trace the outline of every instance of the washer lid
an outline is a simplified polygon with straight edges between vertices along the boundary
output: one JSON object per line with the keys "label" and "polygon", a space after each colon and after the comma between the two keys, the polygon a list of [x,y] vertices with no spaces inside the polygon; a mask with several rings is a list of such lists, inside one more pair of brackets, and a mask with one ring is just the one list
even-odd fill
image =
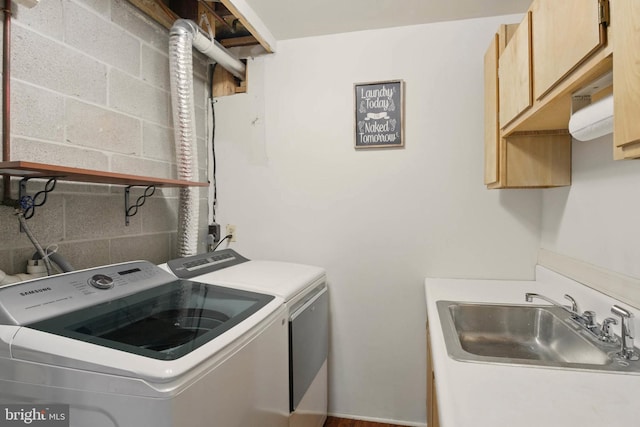
{"label": "washer lid", "polygon": [[[55,366],[73,369],[75,371],[100,373],[132,378],[140,386],[126,393],[156,397],[164,397],[198,380],[205,373],[221,365],[257,336],[262,333],[267,325],[281,325],[285,318],[285,311],[282,299],[276,296],[272,301],[248,318],[232,328],[175,360],[163,360],[71,338],[26,327],[14,326],[0,326],[0,336],[5,328],[18,328],[10,339],[10,359],[33,362],[40,368],[33,370],[20,370],[11,374],[13,378],[34,378],[41,374],[46,381],[51,381],[48,366]],[[124,393],[120,381],[114,378],[114,391]],[[283,334],[286,329],[282,326]]]}
{"label": "washer lid", "polygon": [[29,328],[151,358],[163,360],[173,360],[181,357],[212,340],[245,320],[273,300],[275,296],[184,280],[176,280],[147,290],[26,325]]}

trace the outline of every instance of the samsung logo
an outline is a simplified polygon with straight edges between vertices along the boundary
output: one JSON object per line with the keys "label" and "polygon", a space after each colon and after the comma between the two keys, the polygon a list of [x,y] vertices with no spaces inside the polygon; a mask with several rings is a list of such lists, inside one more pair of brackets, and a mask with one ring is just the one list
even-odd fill
{"label": "samsung logo", "polygon": [[46,288],[41,288],[27,291],[23,292],[20,292],[20,295],[23,296],[40,293],[53,290],[49,287],[44,287]]}

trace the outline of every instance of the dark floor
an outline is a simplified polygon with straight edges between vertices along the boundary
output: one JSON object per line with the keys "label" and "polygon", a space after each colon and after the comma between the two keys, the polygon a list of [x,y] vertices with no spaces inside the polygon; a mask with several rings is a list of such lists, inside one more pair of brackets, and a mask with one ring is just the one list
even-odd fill
{"label": "dark floor", "polygon": [[332,417],[328,417],[323,427],[402,427],[397,425],[385,423],[380,423],[348,419]]}

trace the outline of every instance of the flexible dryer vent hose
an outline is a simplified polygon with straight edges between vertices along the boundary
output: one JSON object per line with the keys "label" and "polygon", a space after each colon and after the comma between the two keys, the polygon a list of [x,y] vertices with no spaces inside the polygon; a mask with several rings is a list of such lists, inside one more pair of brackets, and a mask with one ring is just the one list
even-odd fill
{"label": "flexible dryer vent hose", "polygon": [[[169,49],[170,63],[170,78],[176,153],[178,176],[178,180],[194,180],[194,168],[197,172],[197,155],[193,93],[192,46],[192,35],[182,27],[174,25],[170,33]],[[198,207],[198,192],[196,187],[184,187],[180,189],[179,197],[177,243],[177,251],[179,257],[194,255],[197,251],[197,242],[199,214]]]}
{"label": "flexible dryer vent hose", "polygon": [[[197,153],[195,123],[193,84],[192,47],[194,47],[242,80],[245,76],[245,65],[233,56],[216,41],[206,36],[193,21],[180,19],[175,21],[170,32],[169,52],[171,93],[178,173],[178,179],[190,181],[197,177]],[[198,190],[194,187],[181,188],[179,199],[177,248],[178,256],[183,257],[195,254],[197,249],[199,215],[198,206]]]}

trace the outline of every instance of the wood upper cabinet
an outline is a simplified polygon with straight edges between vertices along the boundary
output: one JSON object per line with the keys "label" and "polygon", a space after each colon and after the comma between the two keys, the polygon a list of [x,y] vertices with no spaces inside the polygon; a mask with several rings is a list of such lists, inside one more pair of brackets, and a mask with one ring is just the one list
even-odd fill
{"label": "wood upper cabinet", "polygon": [[614,51],[613,60],[614,125],[614,155],[616,159],[640,157],[640,2],[636,0],[619,0],[611,3],[611,10],[613,47]]}
{"label": "wood upper cabinet", "polygon": [[[485,122],[485,170],[484,183],[490,188],[531,188],[570,185],[571,139],[566,131],[541,132],[527,133],[503,137],[500,130],[499,117],[503,111],[505,102],[513,104],[514,97],[510,96],[510,84],[521,84],[523,80],[511,77],[505,85],[505,74],[515,73],[519,76],[522,69],[515,66],[506,73],[501,67],[499,79],[498,66],[504,67],[503,56],[518,54],[509,48],[528,40],[529,16],[521,24],[502,25],[492,40],[484,58]],[[530,98],[531,90],[523,90],[523,97],[527,103]],[[524,82],[525,89],[530,89],[530,83]],[[528,52],[529,43],[523,43]],[[510,61],[505,62],[510,65]]]}
{"label": "wood upper cabinet", "polygon": [[[640,157],[640,120],[633,120],[640,115],[640,0],[615,0],[620,4],[610,5],[617,14],[609,19],[609,0],[533,0],[527,14],[510,38],[501,36],[502,30],[494,37],[484,58],[485,86],[485,172],[484,181],[488,188],[531,188],[565,186],[571,184],[571,149],[572,139],[567,130],[573,103],[573,95],[595,87],[594,83],[613,68],[612,56],[623,64],[625,71],[617,74],[614,68],[614,95],[624,91],[626,100],[616,101],[616,109],[629,111],[616,119],[627,133],[620,137],[618,152],[621,157]],[[608,36],[621,45],[614,49],[627,52],[615,57],[611,43],[607,44]],[[495,73],[496,53],[498,69]],[[623,123],[633,121],[633,126]],[[624,22],[618,15],[625,15]]]}
{"label": "wood upper cabinet", "polygon": [[[533,74],[534,95],[535,99],[540,99],[560,81],[592,54],[606,43],[606,32],[601,22],[601,16],[606,8],[606,2],[599,0],[534,0],[530,9],[532,16]],[[618,0],[622,3],[637,3],[637,0]]]}
{"label": "wood upper cabinet", "polygon": [[[640,158],[640,32],[640,0],[533,0],[526,17],[518,26],[512,38],[502,36],[502,30],[494,37],[484,59],[485,83],[485,183],[489,188],[542,187],[570,185],[571,176],[571,138],[567,132],[571,112],[587,95],[593,101],[613,90],[614,108],[614,159]],[[609,73],[613,74],[613,88],[601,86]],[[495,72],[496,54],[498,67]]]}
{"label": "wood upper cabinet", "polygon": [[532,94],[531,55],[531,15],[529,11],[499,57],[499,107],[500,127],[503,127],[531,106],[533,101]]}

